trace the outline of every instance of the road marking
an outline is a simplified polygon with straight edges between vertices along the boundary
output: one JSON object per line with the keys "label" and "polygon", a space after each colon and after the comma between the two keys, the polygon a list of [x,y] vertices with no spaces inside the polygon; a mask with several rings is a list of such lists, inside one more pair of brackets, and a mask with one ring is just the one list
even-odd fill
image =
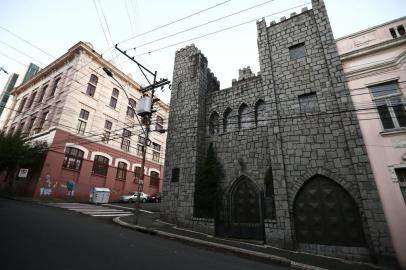
{"label": "road marking", "polygon": [[[130,210],[134,211],[136,209],[129,207],[119,206],[111,204],[104,204],[102,205],[106,205],[119,208]],[[149,214],[153,214],[154,212],[149,211],[141,209],[140,208],[140,212],[144,212]]]}
{"label": "road marking", "polygon": [[122,210],[116,208],[98,205],[85,204],[79,203],[49,203],[48,205],[64,209],[95,217],[109,217],[128,216],[133,214],[133,212]]}
{"label": "road marking", "polygon": [[95,214],[90,216],[99,217],[111,217],[124,216],[128,216],[133,214]]}

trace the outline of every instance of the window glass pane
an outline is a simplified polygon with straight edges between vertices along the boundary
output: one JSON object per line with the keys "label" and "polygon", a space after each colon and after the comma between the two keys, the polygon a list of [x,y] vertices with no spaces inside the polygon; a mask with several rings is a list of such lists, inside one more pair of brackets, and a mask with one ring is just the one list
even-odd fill
{"label": "window glass pane", "polygon": [[392,129],[395,127],[389,111],[389,109],[384,99],[379,101],[376,101],[377,109],[381,119],[382,124],[385,130],[386,129]]}
{"label": "window glass pane", "polygon": [[79,117],[85,120],[88,120],[89,114],[89,112],[83,109],[81,109]]}
{"label": "window glass pane", "polygon": [[380,97],[384,96],[398,93],[397,86],[397,82],[390,82],[386,83],[369,87],[369,88],[371,91],[373,96],[376,97]]}
{"label": "window glass pane", "polygon": [[116,98],[118,97],[119,93],[118,89],[114,88],[112,92],[112,96]]}
{"label": "window glass pane", "polygon": [[110,107],[115,108],[116,108],[117,103],[117,99],[113,97],[111,97],[110,102]]}
{"label": "window glass pane", "polygon": [[105,129],[107,129],[111,130],[112,126],[112,122],[107,120],[105,122]]}
{"label": "window glass pane", "polygon": [[398,96],[399,97],[394,97],[390,99],[391,104],[394,112],[398,121],[400,127],[405,127],[406,125],[406,112],[404,104],[402,104],[402,99]]}
{"label": "window glass pane", "polygon": [[291,60],[301,58],[305,56],[305,48],[304,43],[302,43],[289,47],[289,52],[290,58]]}
{"label": "window glass pane", "polygon": [[98,81],[98,77],[93,74],[92,74],[90,78],[89,82],[95,85],[96,85]]}
{"label": "window glass pane", "polygon": [[395,169],[395,172],[397,176],[399,182],[406,183],[406,168],[397,168],[399,169]]}

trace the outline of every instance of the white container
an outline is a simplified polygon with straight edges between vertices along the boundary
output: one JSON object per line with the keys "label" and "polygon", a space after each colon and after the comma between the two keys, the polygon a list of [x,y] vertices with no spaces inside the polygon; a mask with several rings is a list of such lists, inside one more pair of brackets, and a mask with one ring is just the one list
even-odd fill
{"label": "white container", "polygon": [[147,114],[151,113],[151,98],[148,96],[143,96],[138,102],[136,108],[137,114],[141,116]]}
{"label": "white container", "polygon": [[111,192],[109,188],[103,188],[93,187],[90,193],[90,202],[98,204],[99,203],[108,203],[109,201],[109,197]]}

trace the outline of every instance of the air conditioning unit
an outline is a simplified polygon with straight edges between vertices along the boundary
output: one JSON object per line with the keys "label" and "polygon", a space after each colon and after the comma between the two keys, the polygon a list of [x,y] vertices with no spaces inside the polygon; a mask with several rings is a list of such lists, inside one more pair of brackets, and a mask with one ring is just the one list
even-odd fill
{"label": "air conditioning unit", "polygon": [[142,116],[151,113],[151,98],[148,96],[143,96],[139,101],[137,104],[136,109],[138,115]]}

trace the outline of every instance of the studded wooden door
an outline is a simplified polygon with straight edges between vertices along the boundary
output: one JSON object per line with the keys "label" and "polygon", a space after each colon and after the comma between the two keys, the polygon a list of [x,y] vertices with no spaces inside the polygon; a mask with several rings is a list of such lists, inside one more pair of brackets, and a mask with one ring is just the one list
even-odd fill
{"label": "studded wooden door", "polygon": [[341,246],[365,246],[364,236],[361,219],[357,205],[351,196],[339,185],[333,181],[325,177],[318,175],[309,180],[301,189],[297,195],[294,204],[294,217],[296,236],[297,242],[302,243],[319,244]]}
{"label": "studded wooden door", "polygon": [[261,207],[262,203],[262,198],[261,194],[254,185],[250,179],[243,177],[237,181],[231,190],[229,195],[225,201],[224,207],[220,209],[220,214],[216,218],[216,234],[219,236],[237,238],[241,238],[257,240],[264,240],[264,231],[262,213]]}

